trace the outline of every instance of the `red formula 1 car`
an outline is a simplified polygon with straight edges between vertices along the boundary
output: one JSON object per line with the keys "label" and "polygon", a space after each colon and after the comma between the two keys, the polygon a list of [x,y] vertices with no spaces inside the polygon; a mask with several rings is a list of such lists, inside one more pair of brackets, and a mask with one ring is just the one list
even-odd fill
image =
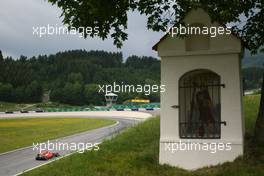
{"label": "red formula 1 car", "polygon": [[51,159],[55,157],[59,157],[60,156],[59,153],[53,153],[48,151],[44,151],[44,152],[37,154],[36,158],[34,159],[39,160],[47,160]]}

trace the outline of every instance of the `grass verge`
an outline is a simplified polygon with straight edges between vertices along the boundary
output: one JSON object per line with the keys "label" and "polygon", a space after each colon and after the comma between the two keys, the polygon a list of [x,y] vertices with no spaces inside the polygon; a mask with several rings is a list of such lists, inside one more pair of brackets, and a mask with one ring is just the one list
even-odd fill
{"label": "grass verge", "polygon": [[4,102],[0,102],[0,112],[11,111],[15,111],[26,110],[30,111],[35,110],[38,108],[44,109],[51,108],[79,108],[82,106],[75,106],[64,104],[53,102],[44,103],[26,104],[21,103],[21,104],[12,103]]}
{"label": "grass verge", "polygon": [[246,132],[251,135],[254,133],[254,129],[256,121],[256,120],[258,113],[260,101],[260,95],[253,95],[249,96],[245,96],[244,99],[244,110],[245,120]]}
{"label": "grass verge", "polygon": [[32,145],[33,142],[42,142],[71,135],[82,132],[94,129],[113,124],[116,122],[111,120],[95,119],[73,118],[24,118],[22,119],[4,119],[0,120],[0,153],[1,153],[28,146]]}
{"label": "grass verge", "polygon": [[[86,152],[83,154],[75,154],[69,157],[56,161],[37,169],[24,174],[25,176],[46,175],[48,170],[50,176],[60,175],[71,176],[79,175],[80,176],[107,176],[111,175],[120,176],[196,176],[260,176],[264,175],[264,151],[263,147],[257,147],[252,141],[252,137],[249,136],[252,132],[256,117],[257,111],[255,111],[258,101],[257,96],[252,99],[245,98],[245,106],[252,106],[252,108],[245,107],[246,123],[253,123],[251,124],[247,124],[247,136],[245,148],[245,156],[237,159],[233,162],[228,162],[222,165],[213,167],[200,169],[196,171],[187,171],[173,167],[158,164],[159,140],[159,118],[149,120],[142,124],[123,133],[112,140],[104,142],[100,147],[99,151]],[[252,100],[255,105],[250,104]]]}
{"label": "grass verge", "polygon": [[27,107],[27,104],[18,104],[12,103],[0,102],[0,112],[11,111],[15,111],[15,110],[17,111],[23,109],[23,108]]}

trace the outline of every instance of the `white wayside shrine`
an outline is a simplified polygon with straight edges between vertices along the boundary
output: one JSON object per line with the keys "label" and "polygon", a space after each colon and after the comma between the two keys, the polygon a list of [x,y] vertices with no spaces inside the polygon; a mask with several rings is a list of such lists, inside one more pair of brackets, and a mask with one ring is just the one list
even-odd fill
{"label": "white wayside shrine", "polygon": [[[160,147],[159,160],[160,164],[167,164],[190,170],[208,166],[215,165],[228,161],[232,161],[239,156],[243,154],[243,146],[244,126],[242,110],[241,65],[244,50],[242,41],[233,34],[225,34],[214,37],[203,35],[189,35],[183,38],[173,37],[167,33],[153,48],[161,58],[161,84],[166,86],[166,91],[161,94],[161,112]],[[212,23],[208,14],[202,9],[193,9],[188,13],[184,19],[185,24],[192,26],[219,27],[218,23]]]}

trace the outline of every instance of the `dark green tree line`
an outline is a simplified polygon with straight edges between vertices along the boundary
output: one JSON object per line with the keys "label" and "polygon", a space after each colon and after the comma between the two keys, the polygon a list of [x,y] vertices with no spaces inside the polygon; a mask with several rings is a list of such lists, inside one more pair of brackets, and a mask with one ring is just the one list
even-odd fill
{"label": "dark green tree line", "polygon": [[[60,52],[54,55],[45,56],[45,55],[29,58],[22,56],[18,59],[14,59],[10,57],[4,58],[0,56],[0,101],[17,102],[40,102],[44,91],[50,91],[50,96],[52,101],[76,105],[82,105],[86,104],[101,105],[104,103],[104,94],[98,94],[98,85],[103,84],[124,83],[134,85],[144,83],[146,79],[154,80],[158,85],[160,81],[160,61],[155,58],[149,57],[141,57],[133,56],[124,61],[122,53],[115,53],[100,51],[92,51],[77,50],[71,51]],[[122,102],[132,97],[124,94],[120,96],[119,102]],[[158,102],[159,95],[147,97]],[[136,96],[143,97],[140,95],[134,95]]]}

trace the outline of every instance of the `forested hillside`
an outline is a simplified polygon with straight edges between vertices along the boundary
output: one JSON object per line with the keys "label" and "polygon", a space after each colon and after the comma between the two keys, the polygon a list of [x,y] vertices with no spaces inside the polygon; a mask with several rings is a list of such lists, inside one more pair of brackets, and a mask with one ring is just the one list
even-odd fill
{"label": "forested hillside", "polygon": [[[29,58],[22,56],[18,59],[14,59],[10,57],[4,58],[0,52],[0,101],[17,102],[37,102],[41,101],[44,92],[50,92],[51,101],[78,105],[89,104],[98,105],[104,102],[104,96],[98,94],[98,84],[113,84],[113,82],[135,85],[140,84],[159,84],[160,80],[160,62],[158,59],[151,57],[142,57],[132,56],[127,58],[125,62],[121,52],[114,53],[102,51],[93,51],[76,50],[72,51],[60,52],[54,55],[45,55]],[[119,94],[119,101],[121,102],[128,99],[137,97],[148,98],[154,101],[159,101],[159,94],[147,96],[139,94]]]}
{"label": "forested hillside", "polygon": [[245,52],[244,57],[242,61],[243,64],[243,68],[256,67],[263,67],[264,63],[264,53],[259,53],[256,55],[251,55],[249,51],[247,50],[245,50]]}
{"label": "forested hillside", "polygon": [[[123,58],[122,53],[118,52],[114,53],[102,51],[95,51],[76,50],[70,51],[60,52],[54,55],[45,55],[29,58],[22,56],[18,59],[14,59],[10,57],[4,58],[0,51],[0,101],[24,103],[40,102],[44,92],[49,92],[51,101],[76,105],[101,105],[104,101],[104,95],[98,93],[99,88],[98,85],[118,83],[119,84],[140,85],[147,84],[151,85],[155,84],[160,85],[160,61],[152,57],[145,57],[131,56],[125,59]],[[244,89],[255,89],[260,87],[264,69],[260,67],[243,68]],[[148,96],[141,94],[121,93],[118,100],[120,103],[126,100],[137,97],[149,99],[153,101],[159,101],[159,94],[152,94]]]}
{"label": "forested hillside", "polygon": [[244,89],[249,90],[253,89],[257,89],[261,88],[262,79],[263,79],[264,68],[258,67],[247,67],[249,68],[244,68],[242,71],[242,73],[244,81]]}
{"label": "forested hillside", "polygon": [[259,53],[256,55],[251,55],[249,51],[247,50],[245,50],[244,59],[243,57],[242,63],[243,71],[242,69],[243,74],[244,84],[244,88],[247,90],[258,89],[261,87],[262,79],[264,71],[264,53]]}

